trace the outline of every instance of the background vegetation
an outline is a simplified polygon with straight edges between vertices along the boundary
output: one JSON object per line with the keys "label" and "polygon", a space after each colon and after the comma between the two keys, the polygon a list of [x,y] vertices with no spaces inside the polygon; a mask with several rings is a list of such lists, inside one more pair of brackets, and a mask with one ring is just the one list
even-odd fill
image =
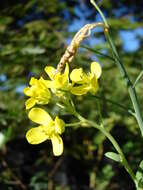
{"label": "background vegetation", "polygon": [[[94,129],[67,129],[63,136],[65,147],[64,154],[57,158],[53,157],[50,143],[46,142],[36,146],[29,145],[25,138],[25,133],[32,125],[27,117],[24,104],[26,98],[23,93],[24,87],[28,85],[29,79],[33,76],[39,77],[42,74],[45,78],[45,74],[43,70],[46,65],[51,65],[56,66],[75,32],[86,23],[101,21],[100,17],[88,1],[84,0],[74,1],[54,0],[50,1],[46,0],[31,0],[27,1],[23,0],[14,1],[6,0],[0,3],[0,190],[7,190],[27,189],[34,190],[47,190],[57,189],[74,190],[78,189],[85,190],[91,189],[102,190],[131,190],[135,189],[134,185],[126,172],[121,166],[105,157],[104,153],[108,151],[114,151],[113,147],[104,136]],[[70,67],[81,66],[88,70],[90,61],[97,60],[103,65],[103,73],[100,82],[100,89],[96,97],[89,96],[79,97],[75,100],[78,110],[86,117],[99,121],[102,112],[102,119],[107,129],[110,130],[121,146],[126,156],[134,171],[136,171],[138,165],[143,158],[143,141],[135,120],[128,113],[128,109],[132,109],[130,100],[125,86],[118,69],[114,63],[109,57],[99,54],[99,52],[112,56],[108,45],[105,40],[102,29],[96,29],[91,38],[85,41]],[[125,0],[113,1],[115,0],[102,0],[99,4],[106,16],[112,29],[112,36],[116,45],[124,65],[133,82],[143,68],[143,1]],[[62,118],[68,123],[74,121],[70,115],[64,115],[55,107],[48,107],[50,113],[54,114],[60,113]],[[143,97],[142,95],[143,87],[141,79],[136,88],[138,95],[141,109],[143,110]],[[113,101],[123,105],[123,107],[119,107],[110,101]],[[93,49],[87,49],[88,46]]]}

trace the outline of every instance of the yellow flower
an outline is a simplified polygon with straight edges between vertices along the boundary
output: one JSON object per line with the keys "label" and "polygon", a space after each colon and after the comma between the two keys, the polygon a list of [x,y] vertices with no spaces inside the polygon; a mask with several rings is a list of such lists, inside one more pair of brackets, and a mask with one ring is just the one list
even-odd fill
{"label": "yellow flower", "polygon": [[59,118],[57,115],[54,121],[49,114],[44,110],[40,108],[32,108],[29,113],[28,116],[32,121],[39,124],[39,126],[31,129],[26,133],[26,137],[29,143],[32,144],[38,144],[43,142],[47,140],[51,140],[52,144],[53,150],[54,155],[57,156],[61,155],[63,152],[63,142],[61,137],[59,136],[64,132],[65,128],[65,124],[63,120],[59,119]]}
{"label": "yellow flower", "polygon": [[70,75],[70,78],[72,82],[72,85],[70,89],[71,93],[75,95],[83,95],[87,93],[89,91],[93,94],[95,94],[97,92],[98,88],[98,79],[100,76],[102,71],[101,68],[100,64],[96,62],[92,62],[90,68],[90,72],[88,74],[84,73],[82,68],[76,69],[73,70]]}
{"label": "yellow flower", "polygon": [[48,104],[51,96],[50,92],[46,85],[46,80],[45,80],[41,77],[39,80],[33,77],[32,77],[30,81],[30,87],[26,87],[24,90],[25,95],[29,96],[30,98],[25,102],[26,108],[26,109],[30,109],[31,108],[36,104]]}
{"label": "yellow flower", "polygon": [[57,94],[55,95],[59,95],[63,93],[60,91],[68,91],[69,89],[70,84],[69,81],[69,76],[68,78],[69,72],[69,68],[68,64],[66,64],[65,71],[62,73],[59,72],[58,74],[57,71],[54,67],[50,66],[46,66],[45,69],[46,72],[51,80],[48,80],[47,83],[47,87],[50,88],[51,88],[52,92],[55,93]]}

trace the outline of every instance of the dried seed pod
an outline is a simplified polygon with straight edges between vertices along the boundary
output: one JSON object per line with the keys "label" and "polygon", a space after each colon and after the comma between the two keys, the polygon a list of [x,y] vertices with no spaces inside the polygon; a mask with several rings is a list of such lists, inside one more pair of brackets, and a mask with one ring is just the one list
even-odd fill
{"label": "dried seed pod", "polygon": [[91,32],[92,29],[97,27],[101,27],[100,26],[104,28],[104,32],[105,32],[109,29],[103,24],[105,23],[103,23],[98,22],[100,23],[87,24],[80,29],[75,35],[71,43],[67,48],[64,54],[61,58],[59,63],[57,67],[57,72],[62,72],[62,70],[63,70],[66,63],[70,63],[73,59],[79,47],[81,42],[86,38],[90,36]]}

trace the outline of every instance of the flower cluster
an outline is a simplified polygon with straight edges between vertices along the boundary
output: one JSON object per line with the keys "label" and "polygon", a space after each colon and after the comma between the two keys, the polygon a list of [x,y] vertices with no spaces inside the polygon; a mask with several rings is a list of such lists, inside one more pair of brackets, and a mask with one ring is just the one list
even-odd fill
{"label": "flower cluster", "polygon": [[30,129],[26,134],[26,138],[30,144],[38,144],[43,142],[47,140],[51,140],[52,144],[53,150],[54,155],[57,156],[61,155],[63,151],[63,143],[62,139],[60,135],[64,132],[65,128],[65,124],[63,120],[61,120],[57,115],[54,121],[49,114],[43,109],[38,107],[33,107],[36,105],[45,105],[49,103],[53,96],[53,94],[59,98],[65,100],[69,98],[69,94],[77,95],[77,96],[86,94],[89,92],[93,94],[97,93],[98,87],[98,80],[102,72],[100,64],[96,62],[92,62],[90,68],[90,73],[85,73],[82,68],[74,69],[69,73],[69,67],[68,63],[67,63],[63,72],[58,72],[54,67],[50,66],[45,66],[45,71],[49,77],[49,80],[46,80],[41,77],[39,80],[32,77],[30,81],[30,86],[25,88],[24,92],[29,98],[25,104],[27,110],[30,110],[28,114],[29,119],[38,124],[40,126]]}

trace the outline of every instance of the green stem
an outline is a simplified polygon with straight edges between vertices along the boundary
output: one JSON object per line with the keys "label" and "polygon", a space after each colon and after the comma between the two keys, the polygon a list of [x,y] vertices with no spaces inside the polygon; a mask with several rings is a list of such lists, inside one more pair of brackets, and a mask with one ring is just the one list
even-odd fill
{"label": "green stem", "polygon": [[107,131],[106,130],[104,127],[100,126],[95,123],[91,121],[87,120],[88,124],[101,131],[110,141],[114,147],[121,157],[122,159],[122,163],[125,168],[135,183],[136,185],[136,177],[129,165],[124,155],[124,154],[121,149],[119,145],[112,135]]}
{"label": "green stem", "polygon": [[94,50],[94,49],[87,46],[81,45],[80,47],[88,50],[102,56],[111,60],[114,61],[114,58],[108,55],[106,55],[97,50]]}
{"label": "green stem", "polygon": [[127,86],[130,97],[135,111],[135,117],[137,121],[141,131],[142,137],[143,135],[143,122],[141,113],[138,102],[136,93],[135,89],[134,89],[132,84],[123,65],[124,64],[122,64],[116,49],[111,38],[109,33],[107,32],[106,31],[106,36],[112,50],[114,59],[116,64],[119,68],[123,78],[124,78],[126,86]]}
{"label": "green stem", "polygon": [[93,4],[93,5],[97,10],[101,16],[103,20],[106,27],[108,28],[109,27],[105,17],[104,16],[102,12],[98,6],[95,2],[94,0],[90,0],[91,4]]}
{"label": "green stem", "polygon": [[70,123],[66,124],[66,127],[71,127],[75,126],[78,127],[76,126],[81,125],[81,122],[77,122],[73,123]]}
{"label": "green stem", "polygon": [[[135,89],[134,90],[133,86],[121,61],[115,46],[109,33],[108,30],[105,30],[105,32],[106,38],[110,45],[112,51],[113,57],[115,60],[116,65],[117,65],[120,70],[121,74],[125,81],[125,83],[127,87],[132,103],[135,111],[135,114],[134,115],[138,123],[139,127],[141,131],[142,137],[143,135],[143,121],[141,113],[138,102]],[[104,16],[102,12],[98,6],[94,1],[95,0],[90,0],[91,2],[97,10],[101,16],[106,27],[108,27],[108,24],[105,17]]]}
{"label": "green stem", "polygon": [[134,89],[136,85],[141,78],[143,74],[143,72],[142,70],[136,79],[133,85],[133,87]]}
{"label": "green stem", "polygon": [[[129,174],[133,180],[136,186],[137,183],[136,180],[136,177],[129,165],[124,155],[124,154],[121,149],[119,145],[112,135],[111,136],[110,132],[106,131],[106,130],[101,124],[101,126],[96,124],[95,122],[88,120],[80,115],[74,108],[74,112],[72,112],[73,115],[79,119],[81,125],[85,126],[86,127],[92,126],[93,127],[97,129],[107,137],[113,145],[117,152],[118,152],[122,159],[122,164],[125,168],[126,170]],[[72,125],[75,126],[75,124]],[[79,124],[78,122],[77,124]]]}
{"label": "green stem", "polygon": [[[121,108],[121,109],[123,109],[124,111],[127,111],[130,114],[134,116],[135,114],[134,111],[132,109],[129,109],[127,110],[127,108],[124,106],[116,102],[112,101],[113,100],[107,99],[106,97],[105,100],[107,102],[112,104]],[[103,98],[99,96],[96,95],[91,96],[91,97],[95,97],[95,98],[103,101]],[[90,96],[89,96],[90,97]]]}
{"label": "green stem", "polygon": [[89,126],[87,127],[91,126],[97,129],[107,137],[114,147],[121,157],[122,159],[122,164],[125,168],[126,170],[129,174],[133,180],[136,186],[136,177],[134,173],[130,167],[124,155],[124,154],[121,149],[119,145],[112,135],[111,136],[110,132],[106,131],[106,129],[102,126],[98,125],[94,122],[86,119],[79,114],[80,113],[75,112],[75,116],[80,120],[81,124],[85,123],[85,126]]}

